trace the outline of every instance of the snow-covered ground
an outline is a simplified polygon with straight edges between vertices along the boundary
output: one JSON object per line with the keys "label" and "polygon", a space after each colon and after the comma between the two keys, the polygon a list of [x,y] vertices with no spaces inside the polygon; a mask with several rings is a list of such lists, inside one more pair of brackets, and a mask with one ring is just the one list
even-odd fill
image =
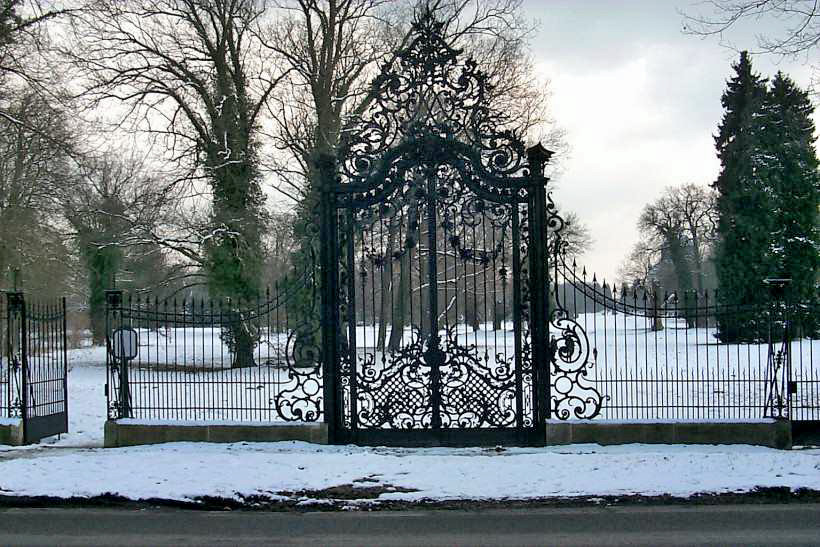
{"label": "snow-covered ground", "polygon": [[320,446],[299,442],[222,444],[182,443],[115,449],[60,449],[29,451],[28,457],[9,458],[0,448],[0,495],[32,496],[87,497],[113,493],[134,500],[152,498],[194,500],[205,495],[245,500],[251,496],[308,503],[317,498],[347,498],[362,502],[472,499],[481,500],[552,498],[579,496],[668,495],[684,497],[700,493],[746,492],[759,487],[820,488],[820,449],[785,451],[749,446],[699,446],[631,445],[606,447],[587,445],[525,449],[436,448],[426,449],[366,448],[350,446]]}
{"label": "snow-covered ground", "polygon": [[637,494],[687,496],[697,493],[744,492],[760,487],[820,488],[820,449],[784,451],[750,446],[696,446],[632,445],[605,447],[594,445],[508,449],[461,448],[410,449],[312,445],[300,442],[219,444],[181,443],[114,449],[101,449],[105,416],[105,361],[103,348],[86,348],[70,351],[70,433],[30,447],[0,447],[0,495],[78,497],[115,494],[131,499],[159,498],[190,501],[206,495],[244,500],[252,496],[309,503],[316,498],[353,498],[352,504],[399,500],[516,499]]}

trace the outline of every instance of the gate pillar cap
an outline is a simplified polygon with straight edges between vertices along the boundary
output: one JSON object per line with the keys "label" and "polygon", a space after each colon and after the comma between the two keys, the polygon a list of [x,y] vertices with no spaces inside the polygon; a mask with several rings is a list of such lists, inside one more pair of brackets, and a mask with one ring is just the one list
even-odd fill
{"label": "gate pillar cap", "polygon": [[542,145],[540,141],[537,144],[527,149],[527,154],[529,162],[531,166],[539,165],[543,165],[549,162],[550,158],[554,155],[554,152],[549,150]]}

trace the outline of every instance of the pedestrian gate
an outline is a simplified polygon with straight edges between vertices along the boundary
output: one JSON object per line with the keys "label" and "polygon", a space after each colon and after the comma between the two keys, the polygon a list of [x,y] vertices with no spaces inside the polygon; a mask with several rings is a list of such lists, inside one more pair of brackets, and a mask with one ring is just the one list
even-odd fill
{"label": "pedestrian gate", "polygon": [[6,315],[4,339],[5,393],[3,399],[6,404],[3,412],[10,418],[21,418],[24,444],[36,443],[42,438],[68,432],[67,397],[67,366],[66,303],[64,298],[50,302],[27,302],[22,292],[8,292],[6,296]]}

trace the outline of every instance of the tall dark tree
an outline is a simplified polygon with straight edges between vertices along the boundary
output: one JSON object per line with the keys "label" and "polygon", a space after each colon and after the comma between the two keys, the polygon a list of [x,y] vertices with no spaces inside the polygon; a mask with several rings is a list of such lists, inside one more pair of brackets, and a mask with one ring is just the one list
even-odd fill
{"label": "tall dark tree", "polygon": [[[792,279],[786,290],[786,298],[797,303],[817,299],[816,273],[820,264],[820,239],[818,235],[818,206],[820,202],[820,178],[815,147],[815,126],[811,117],[814,110],[807,93],[798,88],[788,76],[778,72],[774,78],[762,107],[762,140],[767,151],[761,175],[771,200],[771,214],[772,223],[766,264],[769,276]],[[817,328],[815,317],[810,328]]]}
{"label": "tall dark tree", "polygon": [[[760,178],[765,156],[761,139],[761,107],[766,95],[766,80],[754,73],[747,52],[742,52],[738,63],[733,66],[735,74],[728,83],[721,100],[725,111],[715,142],[721,168],[715,187],[718,192],[717,205],[719,218],[716,266],[721,303],[747,306],[761,303],[764,295],[762,280],[769,275],[765,263],[772,220],[766,192]],[[751,314],[745,318],[719,318],[720,338],[724,341],[734,341],[742,337],[755,336],[754,319]]]}

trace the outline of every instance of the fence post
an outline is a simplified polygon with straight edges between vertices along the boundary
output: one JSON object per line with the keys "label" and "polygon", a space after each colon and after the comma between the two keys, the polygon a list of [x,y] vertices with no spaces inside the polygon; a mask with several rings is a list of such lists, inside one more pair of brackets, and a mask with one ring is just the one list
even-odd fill
{"label": "fence post", "polygon": [[532,312],[531,323],[534,382],[535,395],[534,400],[535,424],[541,435],[546,435],[546,421],[551,415],[551,395],[550,366],[551,356],[549,334],[549,325],[550,317],[548,298],[547,254],[546,252],[547,232],[546,176],[544,178],[544,168],[552,153],[539,144],[527,149],[529,165],[532,177],[530,203],[530,287],[532,302]]}
{"label": "fence post", "polygon": [[[17,340],[20,361],[19,363],[21,375],[20,386],[20,413],[24,443],[27,443],[27,414],[29,401],[28,392],[29,384],[27,317],[24,293],[16,290],[7,293],[7,313],[8,329],[7,338],[9,367],[13,366],[14,344]],[[10,411],[13,404],[10,392],[9,399]],[[9,387],[11,387],[11,377],[9,377]]]}
{"label": "fence post", "polygon": [[[113,342],[111,338],[112,333],[122,326],[121,311],[124,291],[115,289],[105,291],[106,303],[105,323],[106,343],[106,396],[109,413],[115,408],[116,412],[115,419],[130,417],[127,360],[118,358],[114,353]],[[118,386],[113,386],[109,383],[114,379],[115,370],[119,374]],[[122,340],[120,340],[119,347],[122,347]]]}
{"label": "fence post", "polygon": [[[785,289],[792,279],[779,279],[769,278],[762,281],[768,287],[771,297],[768,324],[768,343],[766,377],[766,392],[763,418],[789,419],[791,392],[789,386],[791,367],[790,334],[788,315],[785,310]],[[784,309],[783,318],[783,329],[780,349],[775,350],[775,339],[772,332],[773,326],[780,309]]]}
{"label": "fence post", "polygon": [[5,364],[8,381],[6,383],[6,405],[7,417],[13,417],[12,388],[12,344],[11,340],[12,326],[11,315],[10,311],[11,307],[8,298],[8,292],[2,292],[5,298],[3,315],[0,315],[0,319],[5,319],[5,325],[0,325],[5,330],[2,334],[2,354],[0,358],[1,363],[5,357]]}
{"label": "fence post", "polygon": [[69,403],[67,377],[68,375],[68,347],[67,324],[67,301],[66,297],[61,297],[62,329],[62,341],[63,349],[62,356],[63,360],[62,365],[62,370],[64,402],[64,413],[65,417],[64,426],[65,431],[68,432],[68,421]]}
{"label": "fence post", "polygon": [[338,342],[337,337],[338,327],[338,281],[336,269],[336,238],[335,163],[333,157],[327,154],[320,154],[315,163],[320,173],[321,186],[320,191],[320,317],[322,350],[321,355],[322,361],[324,420],[328,428],[328,442],[332,443],[336,442],[340,417],[337,404],[340,381],[337,377],[338,371],[337,362]]}

